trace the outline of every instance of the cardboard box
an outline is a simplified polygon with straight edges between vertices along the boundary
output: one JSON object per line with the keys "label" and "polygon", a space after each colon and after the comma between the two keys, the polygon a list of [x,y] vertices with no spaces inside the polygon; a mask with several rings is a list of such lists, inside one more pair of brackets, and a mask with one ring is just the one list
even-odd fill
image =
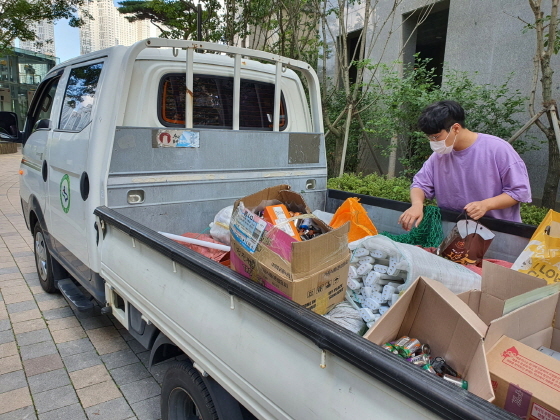
{"label": "cardboard box", "polygon": [[485,342],[487,347],[490,372],[496,394],[495,404],[516,414],[526,416],[527,419],[560,419],[560,362],[536,349],[543,346],[560,352],[560,326],[557,322],[560,318],[560,293],[554,294],[522,307],[492,322],[488,329]]}
{"label": "cardboard box", "polygon": [[479,316],[482,321],[488,325],[495,319],[500,318],[503,314],[504,306],[506,300],[546,285],[546,280],[540,279],[534,277],[487,261],[483,261],[482,269],[481,290],[472,290],[456,295],[463,301]]}
{"label": "cardboard box", "polygon": [[522,418],[530,420],[560,420],[560,362],[520,342],[503,335],[488,353],[488,360],[492,382],[496,397],[494,404]]}
{"label": "cardboard box", "polygon": [[350,255],[347,242],[348,224],[334,230],[319,220],[313,220],[326,232],[310,240],[300,242],[251,212],[260,206],[275,204],[282,201],[290,211],[297,211],[303,214],[311,213],[302,196],[290,190],[288,185],[279,185],[240,199],[234,205],[232,220],[230,224],[231,242],[231,267],[237,272],[294,301],[320,314],[326,313],[336,304],[344,299],[346,289]]}
{"label": "cardboard box", "polygon": [[524,306],[506,315],[491,322],[485,339],[487,350],[493,347],[503,335],[518,341],[535,349],[541,346],[547,347],[560,352],[560,325],[557,324],[560,319],[560,293],[556,293]]}
{"label": "cardboard box", "polygon": [[490,402],[494,398],[484,351],[483,340],[487,327],[466,304],[442,284],[430,279],[419,277],[403,294],[397,301],[363,337],[379,345],[406,335],[430,346],[432,355],[443,357],[447,363],[469,382],[469,391]]}

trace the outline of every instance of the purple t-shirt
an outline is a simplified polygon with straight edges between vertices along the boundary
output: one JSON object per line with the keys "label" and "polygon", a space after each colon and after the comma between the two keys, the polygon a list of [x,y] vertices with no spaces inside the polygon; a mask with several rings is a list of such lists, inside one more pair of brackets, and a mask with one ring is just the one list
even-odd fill
{"label": "purple t-shirt", "polygon": [[[527,170],[523,161],[511,145],[502,139],[486,134],[478,134],[476,141],[466,149],[459,151],[453,150],[450,154],[444,155],[433,153],[414,177],[411,188],[421,188],[428,199],[435,198],[439,207],[458,211],[463,211],[464,206],[471,202],[484,200],[505,193],[520,202],[531,202],[531,192]],[[505,209],[488,211],[485,215],[498,219],[521,222],[520,211],[520,204]]]}

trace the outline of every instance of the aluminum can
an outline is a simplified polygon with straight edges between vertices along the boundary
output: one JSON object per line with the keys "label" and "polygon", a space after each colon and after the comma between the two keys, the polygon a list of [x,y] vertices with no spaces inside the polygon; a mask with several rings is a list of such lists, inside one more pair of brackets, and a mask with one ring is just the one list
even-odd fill
{"label": "aluminum can", "polygon": [[457,377],[446,374],[443,374],[443,379],[456,385],[466,390],[468,389],[468,383],[467,381]]}
{"label": "aluminum can", "polygon": [[427,364],[423,366],[420,368],[426,371],[434,374],[437,375],[436,371],[434,369],[431,364]]}
{"label": "aluminum can", "polygon": [[430,363],[430,359],[429,355],[423,354],[421,354],[407,359],[406,360],[414,364],[419,366],[423,366]]}

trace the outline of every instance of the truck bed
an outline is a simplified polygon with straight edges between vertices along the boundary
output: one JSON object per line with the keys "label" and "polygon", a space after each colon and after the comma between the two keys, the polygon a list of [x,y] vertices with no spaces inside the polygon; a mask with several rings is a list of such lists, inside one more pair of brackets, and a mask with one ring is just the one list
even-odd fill
{"label": "truck bed", "polygon": [[[136,307],[142,314],[257,417],[264,419],[312,419],[395,418],[497,419],[512,419],[516,417],[474,395],[421,371],[416,367],[391,355],[380,347],[322,317],[239,275],[226,267],[207,259],[108,207],[98,207],[94,212],[106,228],[99,241],[101,252],[101,276],[127,301]],[[370,213],[385,213],[373,219],[382,232],[400,210],[397,204],[363,196],[362,201]],[[348,196],[357,195],[334,191],[328,191],[327,210]],[[529,236],[532,227],[522,226],[508,227]],[[507,232],[498,233],[518,238],[520,244],[529,239]],[[444,219],[454,215],[444,214]]]}

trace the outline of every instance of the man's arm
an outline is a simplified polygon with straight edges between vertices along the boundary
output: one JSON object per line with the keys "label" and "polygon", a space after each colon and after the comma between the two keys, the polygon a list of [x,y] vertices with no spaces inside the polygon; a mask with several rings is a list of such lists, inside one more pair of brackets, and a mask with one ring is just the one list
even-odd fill
{"label": "man's arm", "polygon": [[488,211],[493,210],[504,209],[513,206],[519,202],[506,193],[503,193],[497,196],[480,201],[471,202],[464,207],[466,211],[468,216],[472,218],[473,220],[477,220],[484,216]]}
{"label": "man's arm", "polygon": [[423,219],[423,209],[425,197],[424,191],[419,188],[411,188],[410,193],[411,203],[412,203],[411,207],[404,212],[399,218],[398,223],[402,225],[403,229],[410,231],[413,227],[417,227]]}

